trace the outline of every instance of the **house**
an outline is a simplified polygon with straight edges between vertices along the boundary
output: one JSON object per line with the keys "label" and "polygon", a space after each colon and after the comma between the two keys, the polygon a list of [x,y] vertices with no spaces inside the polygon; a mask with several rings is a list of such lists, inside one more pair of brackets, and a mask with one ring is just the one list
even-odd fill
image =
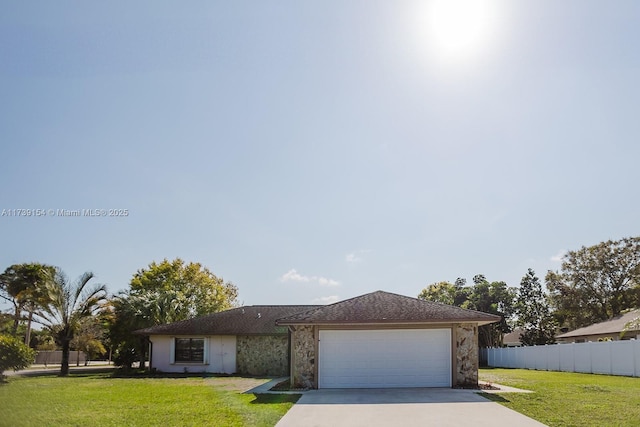
{"label": "house", "polygon": [[640,309],[636,309],[603,322],[597,323],[556,336],[558,343],[578,343],[594,341],[624,340],[635,339],[640,339],[640,325],[637,324],[626,331],[627,325],[631,322],[640,317]]}
{"label": "house", "polygon": [[150,368],[163,372],[181,372],[238,373],[250,375],[266,375],[281,376],[288,375],[289,335],[287,327],[275,325],[277,319],[319,307],[315,305],[258,305],[237,308],[183,321],[161,325],[135,331],[136,334],[148,336],[150,341]]}
{"label": "house", "polygon": [[136,332],[149,336],[152,343],[151,366],[162,371],[173,372],[182,370],[252,374],[290,375],[292,386],[310,388],[446,387],[478,384],[478,326],[502,320],[499,316],[380,291],[324,306],[254,306],[238,308],[192,320],[149,328]]}
{"label": "house", "polygon": [[522,346],[521,337],[524,331],[524,330],[520,328],[516,328],[511,332],[503,335],[503,346],[508,347],[518,347]]}

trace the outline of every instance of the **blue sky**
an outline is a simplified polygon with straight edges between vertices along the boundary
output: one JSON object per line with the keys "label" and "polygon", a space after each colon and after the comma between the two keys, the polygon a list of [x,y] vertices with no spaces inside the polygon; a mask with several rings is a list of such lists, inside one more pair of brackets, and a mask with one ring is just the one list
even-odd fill
{"label": "blue sky", "polygon": [[470,15],[463,4],[447,17],[430,3],[415,1],[341,1],[127,2],[13,2],[5,4],[0,19],[0,209],[108,209],[128,209],[127,217],[1,216],[0,267],[34,261],[57,265],[73,278],[89,270],[114,293],[127,288],[132,274],[155,260],[179,258],[200,263],[240,288],[240,301],[246,304],[326,303],[380,289],[413,296],[430,283],[478,274],[516,286],[530,266],[542,278],[548,269],[559,269],[558,255],[565,250],[639,234],[640,84],[640,3],[631,1],[488,1]]}

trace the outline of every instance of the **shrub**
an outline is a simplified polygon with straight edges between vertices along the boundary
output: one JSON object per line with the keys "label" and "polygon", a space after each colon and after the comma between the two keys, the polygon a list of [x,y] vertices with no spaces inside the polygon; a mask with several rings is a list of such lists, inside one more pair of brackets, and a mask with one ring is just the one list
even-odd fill
{"label": "shrub", "polygon": [[10,369],[17,370],[26,368],[32,364],[35,358],[35,351],[17,339],[13,337],[5,335],[0,335],[0,377],[3,375],[4,371]]}

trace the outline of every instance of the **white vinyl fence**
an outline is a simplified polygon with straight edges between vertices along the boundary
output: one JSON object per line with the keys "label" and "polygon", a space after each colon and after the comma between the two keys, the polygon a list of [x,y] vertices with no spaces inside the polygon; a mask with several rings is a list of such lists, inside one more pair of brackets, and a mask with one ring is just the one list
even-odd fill
{"label": "white vinyl fence", "polygon": [[620,341],[591,342],[523,347],[499,348],[485,348],[488,365],[492,367],[519,368],[539,370],[590,373],[640,377],[640,340],[624,340]]}

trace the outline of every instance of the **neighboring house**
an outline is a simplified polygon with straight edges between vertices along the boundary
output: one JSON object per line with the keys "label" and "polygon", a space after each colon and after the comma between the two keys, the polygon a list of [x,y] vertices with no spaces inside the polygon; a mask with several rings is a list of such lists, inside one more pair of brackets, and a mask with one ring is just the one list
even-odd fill
{"label": "neighboring house", "polygon": [[626,331],[627,325],[635,319],[640,317],[640,308],[618,316],[612,319],[581,328],[556,336],[558,343],[578,343],[594,341],[640,339],[640,325],[637,324],[633,327]]}
{"label": "neighboring house", "polygon": [[[318,388],[441,387],[478,385],[478,326],[500,321],[499,316],[380,291],[325,306],[256,306],[239,308],[183,322],[149,328],[136,332],[149,336],[153,344],[151,366],[165,372],[201,371],[251,374],[268,367],[271,375],[289,374],[294,387]],[[287,314],[277,316],[275,311],[287,309]],[[261,323],[261,328],[253,327],[254,323]],[[270,330],[266,314],[272,322]]]}
{"label": "neighboring house", "polygon": [[520,339],[522,334],[523,334],[524,330],[516,327],[513,331],[503,336],[503,346],[508,347],[519,347],[523,345]]}

